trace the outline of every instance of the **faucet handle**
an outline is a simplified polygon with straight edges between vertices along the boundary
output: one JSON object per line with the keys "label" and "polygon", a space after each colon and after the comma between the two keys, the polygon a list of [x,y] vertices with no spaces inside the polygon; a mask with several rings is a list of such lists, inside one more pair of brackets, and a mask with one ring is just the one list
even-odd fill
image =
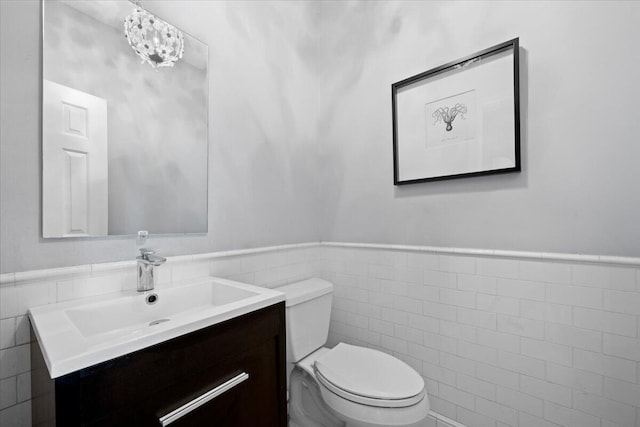
{"label": "faucet handle", "polygon": [[158,266],[162,264],[166,261],[166,258],[154,255],[155,251],[151,249],[146,248],[142,248],[138,250],[140,250],[141,254],[137,259],[143,260],[145,262],[149,264],[153,264],[154,266]]}
{"label": "faucet handle", "polygon": [[139,250],[141,254],[141,258],[147,260],[149,259],[149,255],[151,255],[155,254],[155,251],[151,249],[147,248],[140,248]]}

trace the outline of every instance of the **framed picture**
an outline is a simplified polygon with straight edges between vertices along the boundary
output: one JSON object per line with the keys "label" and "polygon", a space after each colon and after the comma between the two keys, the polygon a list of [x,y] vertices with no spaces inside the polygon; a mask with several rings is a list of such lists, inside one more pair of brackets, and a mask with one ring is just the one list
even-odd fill
{"label": "framed picture", "polygon": [[508,41],[392,84],[394,185],[398,185],[482,175],[521,171],[520,146],[518,38]]}

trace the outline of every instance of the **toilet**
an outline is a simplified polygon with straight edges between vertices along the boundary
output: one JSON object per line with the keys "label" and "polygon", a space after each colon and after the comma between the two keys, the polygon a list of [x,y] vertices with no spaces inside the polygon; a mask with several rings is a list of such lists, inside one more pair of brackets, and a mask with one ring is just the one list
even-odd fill
{"label": "toilet", "polygon": [[407,427],[424,425],[429,409],[429,403],[423,379],[413,368],[389,354],[373,349],[341,343],[331,349],[324,346],[328,335],[332,303],[333,285],[325,280],[314,278],[276,288],[286,295],[287,367],[289,427],[361,427],[390,426]]}

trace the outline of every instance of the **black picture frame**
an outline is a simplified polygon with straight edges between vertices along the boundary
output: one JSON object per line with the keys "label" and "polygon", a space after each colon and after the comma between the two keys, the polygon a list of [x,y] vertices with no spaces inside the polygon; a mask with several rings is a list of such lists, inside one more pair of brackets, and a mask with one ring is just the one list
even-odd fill
{"label": "black picture frame", "polygon": [[[520,146],[520,110],[519,87],[519,38],[515,38],[402,80],[392,84],[393,163],[394,167],[394,185],[401,185],[486,175],[508,173],[521,171]],[[500,54],[513,56],[512,69],[504,69],[500,73],[508,77],[511,72],[513,91],[513,124],[507,122],[510,115],[512,106],[503,99],[499,100],[502,107],[509,105],[509,111],[504,116],[507,121],[506,125],[501,120],[501,125],[513,131],[513,159],[503,157],[497,160],[508,163],[487,168],[485,164],[476,171],[473,166],[462,167],[459,172],[455,172],[456,164],[451,165],[451,171],[434,175],[427,168],[424,172],[424,176],[419,175],[423,172],[413,170],[405,172],[410,167],[402,163],[404,158],[409,159],[404,163],[411,163],[412,169],[420,168],[420,161],[426,164],[436,162],[434,155],[430,160],[428,156],[429,149],[441,157],[453,146],[446,141],[458,139],[456,153],[460,158],[464,158],[464,154],[460,156],[460,146],[465,144],[485,150],[484,144],[494,143],[496,139],[484,141],[483,134],[474,139],[467,135],[477,135],[476,116],[488,117],[483,110],[484,106],[475,109],[476,93],[475,89],[464,92],[455,92],[462,87],[460,82],[464,82],[464,74],[470,69],[477,69],[497,58]],[[415,108],[408,108],[403,104],[399,114],[399,94],[408,94],[426,83],[437,82],[440,93],[446,86],[446,79],[453,77],[457,83],[450,91],[456,94],[427,103],[420,104],[420,98],[415,96],[418,100],[413,102]],[[403,122],[411,121],[399,116],[404,111],[406,116],[417,117],[423,113],[424,121],[424,147],[420,148],[420,129],[414,125],[411,130],[419,130],[414,132],[402,132],[413,135],[405,140],[410,141],[403,146],[403,140],[399,140],[399,132]],[[462,118],[457,121],[466,125],[467,132],[464,136],[446,137],[441,129],[446,124],[445,132],[451,131],[457,115]],[[499,93],[510,94],[511,84],[509,77],[504,80],[509,87],[502,87],[505,83],[494,78],[495,82],[488,83],[487,87],[501,85]],[[499,142],[500,148],[504,153],[506,148],[511,149],[511,143],[503,129],[493,132],[504,136]],[[469,110],[464,103],[456,103],[454,107],[435,108],[438,104],[451,103],[469,98],[474,108]],[[474,113],[473,126],[462,121],[470,110]],[[440,146],[429,146],[430,135],[439,134],[430,139]],[[421,104],[424,110],[421,114],[414,111]],[[433,110],[431,120],[435,123],[430,125],[427,116]],[[415,160],[421,154],[422,150],[426,160]],[[482,129],[484,133],[487,123],[483,122]],[[491,126],[487,126],[487,133],[492,132]],[[504,64],[502,60],[500,67],[507,67],[508,63]],[[418,149],[411,148],[414,152],[410,152],[408,147],[418,147]],[[460,129],[463,125],[458,124],[456,129]],[[455,164],[455,155],[452,160],[448,159]],[[427,93],[423,86],[421,91]],[[491,91],[484,89],[482,93]],[[475,76],[476,82],[480,78]],[[457,130],[460,134],[464,131]],[[484,163],[484,158],[479,156]],[[401,95],[405,98],[409,95]],[[440,130],[436,127],[440,124]]]}

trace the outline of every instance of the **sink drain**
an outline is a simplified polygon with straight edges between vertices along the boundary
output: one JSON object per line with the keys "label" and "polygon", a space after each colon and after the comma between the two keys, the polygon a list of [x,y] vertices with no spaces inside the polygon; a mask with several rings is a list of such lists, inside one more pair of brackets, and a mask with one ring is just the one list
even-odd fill
{"label": "sink drain", "polygon": [[170,319],[158,319],[160,320],[151,321],[149,324],[149,326],[152,326],[160,324],[166,322],[170,321]]}
{"label": "sink drain", "polygon": [[157,294],[153,293],[152,293],[148,295],[147,295],[145,299],[147,303],[147,304],[151,305],[155,304],[158,300],[159,298]]}

